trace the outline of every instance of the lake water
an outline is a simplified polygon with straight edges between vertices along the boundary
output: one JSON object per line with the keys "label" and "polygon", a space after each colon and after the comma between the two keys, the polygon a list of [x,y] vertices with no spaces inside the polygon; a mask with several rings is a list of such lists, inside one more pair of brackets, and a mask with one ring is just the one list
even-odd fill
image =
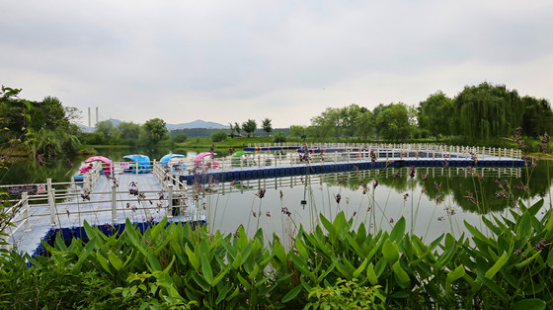
{"label": "lake water", "polygon": [[[551,178],[553,167],[550,162],[541,162],[534,169],[520,168],[491,168],[470,170],[466,168],[417,168],[413,171],[409,168],[356,171],[341,173],[275,178],[209,185],[213,193],[208,195],[199,195],[198,205],[205,207],[211,229],[219,229],[227,233],[234,233],[240,224],[253,236],[258,227],[263,228],[266,238],[276,232],[287,244],[302,224],[305,230],[310,230],[317,224],[319,213],[331,219],[339,212],[344,212],[347,218],[351,218],[356,227],[363,222],[368,229],[390,229],[403,216],[407,222],[407,229],[427,240],[432,240],[445,232],[458,236],[466,231],[462,221],[466,221],[485,231],[479,214],[501,214],[509,217],[508,210],[517,206],[519,199],[529,204],[545,197],[544,208],[551,208]],[[51,161],[43,167],[34,162],[21,161],[11,167],[8,174],[0,175],[3,184],[42,183],[51,177],[54,182],[67,181],[79,166],[82,159],[72,159],[73,169],[65,160]],[[122,156],[141,152],[134,150],[123,149],[115,150],[111,149],[98,153],[115,161],[121,161]],[[189,151],[183,155],[194,156],[198,151]]]}

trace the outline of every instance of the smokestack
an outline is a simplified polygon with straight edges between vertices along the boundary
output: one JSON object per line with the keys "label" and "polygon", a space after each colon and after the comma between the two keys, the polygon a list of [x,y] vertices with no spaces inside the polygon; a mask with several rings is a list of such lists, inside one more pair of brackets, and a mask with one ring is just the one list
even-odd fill
{"label": "smokestack", "polygon": [[90,134],[91,132],[91,115],[90,106],[88,109],[88,130]]}
{"label": "smokestack", "polygon": [[98,107],[96,107],[96,127],[98,123]]}

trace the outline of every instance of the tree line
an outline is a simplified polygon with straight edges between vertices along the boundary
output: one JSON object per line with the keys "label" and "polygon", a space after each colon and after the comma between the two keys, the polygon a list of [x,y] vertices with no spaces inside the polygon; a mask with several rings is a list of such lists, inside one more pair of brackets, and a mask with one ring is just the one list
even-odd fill
{"label": "tree line", "polygon": [[455,143],[472,145],[477,144],[493,144],[502,139],[511,136],[517,128],[525,136],[537,139],[553,130],[553,113],[549,101],[528,96],[519,96],[516,90],[508,90],[505,85],[495,85],[485,82],[475,86],[467,86],[452,99],[439,90],[415,106],[409,106],[401,102],[377,105],[372,111],[365,107],[355,104],[340,108],[329,107],[319,115],[312,117],[309,126],[294,125],[287,129],[274,129],[270,118],[262,119],[260,129],[256,120],[248,119],[241,123],[229,121],[229,129],[224,130],[204,129],[180,129],[169,132],[164,120],[155,117],[141,125],[130,122],[122,122],[116,126],[110,120],[97,123],[94,133],[84,133],[75,123],[80,117],[81,112],[73,107],[64,107],[58,98],[49,96],[40,101],[29,101],[18,98],[20,90],[3,87],[0,103],[0,142],[4,150],[6,145],[17,146],[33,156],[70,156],[76,154],[86,145],[120,144],[134,146],[145,145],[154,147],[158,145],[185,142],[188,137],[211,137],[214,142],[236,137],[268,136],[275,132],[275,141],[284,142],[287,136],[307,138],[311,141],[357,141],[380,140],[399,142],[409,139],[431,138],[439,142],[444,138],[454,139]]}
{"label": "tree line", "polygon": [[443,137],[454,138],[459,143],[470,144],[493,143],[499,139],[510,136],[520,127],[522,134],[528,137],[537,138],[553,130],[553,112],[547,99],[539,99],[529,96],[520,97],[516,90],[508,90],[505,85],[495,85],[485,82],[477,86],[466,86],[455,98],[450,98],[440,91],[430,95],[416,106],[409,106],[401,102],[386,104],[380,104],[371,111],[354,103],[342,108],[327,108],[322,114],[312,118],[310,126],[290,126],[291,134],[298,136],[303,133],[321,141],[329,138],[366,140],[370,138],[391,141],[404,141],[410,138],[420,138],[431,137],[439,141]]}

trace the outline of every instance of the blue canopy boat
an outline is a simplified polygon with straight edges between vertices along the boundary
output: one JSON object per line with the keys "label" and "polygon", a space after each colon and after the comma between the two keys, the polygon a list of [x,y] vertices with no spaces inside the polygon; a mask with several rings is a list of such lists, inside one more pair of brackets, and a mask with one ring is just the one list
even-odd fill
{"label": "blue canopy boat", "polygon": [[[123,156],[123,158],[132,160],[134,162],[138,164],[138,174],[150,173],[151,171],[151,165],[149,156],[137,154],[132,154],[134,155],[129,155]],[[126,173],[137,173],[136,171],[137,165],[133,164],[128,167],[130,168],[124,169],[125,174]]]}
{"label": "blue canopy boat", "polygon": [[181,154],[167,154],[160,159],[159,164],[174,171],[183,170],[185,170],[187,166],[184,162],[184,158],[185,156]]}

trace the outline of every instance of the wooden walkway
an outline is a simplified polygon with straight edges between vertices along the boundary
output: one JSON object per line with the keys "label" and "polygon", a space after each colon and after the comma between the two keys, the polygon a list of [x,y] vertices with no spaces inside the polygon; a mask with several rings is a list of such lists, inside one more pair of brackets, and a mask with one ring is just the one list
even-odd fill
{"label": "wooden walkway", "polygon": [[[18,228],[16,232],[7,231],[11,236],[8,241],[13,248],[33,255],[40,244],[40,240],[52,229],[81,227],[86,220],[90,225],[111,225],[124,223],[128,217],[133,223],[158,222],[167,215],[172,221],[205,221],[205,216],[193,208],[184,208],[185,201],[169,199],[167,191],[162,187],[153,174],[118,174],[116,178],[115,187],[113,180],[104,176],[99,178],[98,182],[90,193],[80,188],[69,188],[64,192],[56,192],[54,200],[64,200],[55,204],[52,209],[51,200],[47,196],[48,203],[31,204],[21,208],[21,216],[14,219],[14,223]],[[178,204],[188,211],[176,216],[172,216],[172,208],[174,204]],[[136,188],[141,195],[134,195],[129,191]]]}

